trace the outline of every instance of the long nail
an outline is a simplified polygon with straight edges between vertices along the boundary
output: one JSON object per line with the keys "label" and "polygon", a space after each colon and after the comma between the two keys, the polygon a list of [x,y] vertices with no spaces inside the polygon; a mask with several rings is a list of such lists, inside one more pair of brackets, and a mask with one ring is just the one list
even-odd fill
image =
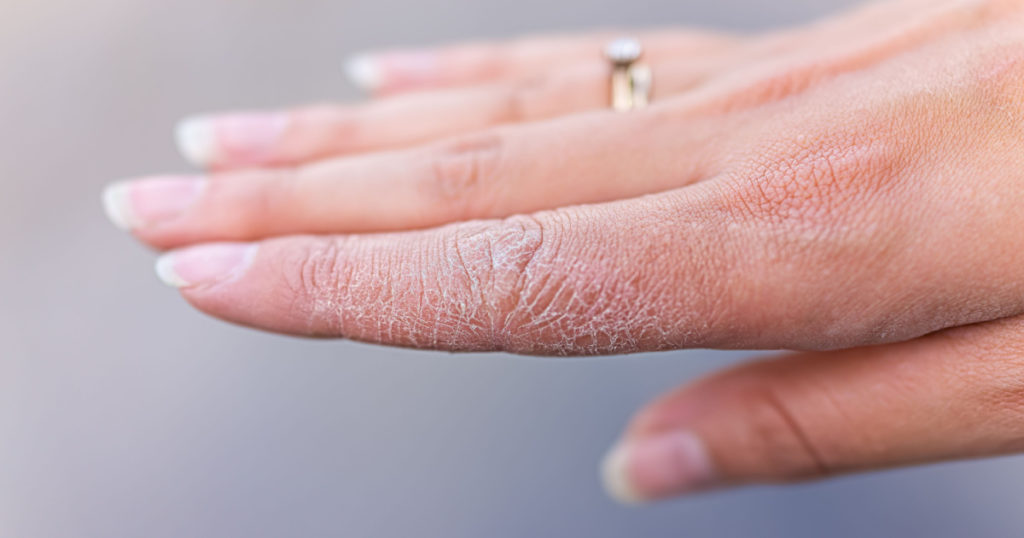
{"label": "long nail", "polygon": [[608,453],[602,465],[602,474],[606,490],[614,499],[627,504],[636,504],[702,490],[713,485],[713,469],[702,441],[690,432],[670,432],[653,437],[630,440],[619,444]]}
{"label": "long nail", "polygon": [[436,78],[438,69],[438,54],[428,51],[392,51],[375,54],[358,54],[351,57],[345,62],[345,72],[350,82],[357,87],[368,92],[397,88],[403,86],[420,84]]}
{"label": "long nail", "polygon": [[358,88],[365,91],[373,91],[379,88],[383,82],[379,64],[374,57],[368,54],[358,54],[349,58],[344,65],[344,71],[349,82]]}
{"label": "long nail", "polygon": [[231,243],[223,243],[197,246],[168,253],[160,257],[156,264],[156,274],[166,284],[173,287],[180,288],[209,285],[234,279],[243,274],[254,258],[258,248],[257,244]]}
{"label": "long nail", "polygon": [[251,112],[214,116],[199,116],[188,118],[180,122],[176,129],[176,142],[180,152],[188,161],[197,166],[205,168],[217,164],[252,165],[263,164],[272,159],[278,148],[279,143],[290,122],[288,114],[276,112]]}
{"label": "long nail", "polygon": [[142,229],[175,219],[187,211],[200,195],[206,183],[205,178],[190,176],[168,176],[121,182],[112,184],[105,188],[102,199],[107,216],[118,227],[125,230]]}

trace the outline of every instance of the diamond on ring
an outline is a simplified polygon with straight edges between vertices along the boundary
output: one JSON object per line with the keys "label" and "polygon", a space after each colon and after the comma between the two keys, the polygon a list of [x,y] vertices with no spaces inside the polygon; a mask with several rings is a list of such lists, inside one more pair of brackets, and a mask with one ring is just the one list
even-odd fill
{"label": "diamond on ring", "polygon": [[643,54],[643,50],[642,46],[638,40],[631,38],[619,38],[608,44],[605,51],[608,60],[617,65],[627,65],[638,61]]}
{"label": "diamond on ring", "polygon": [[605,55],[611,66],[611,105],[614,110],[624,112],[645,108],[649,102],[652,85],[652,75],[650,67],[639,62],[644,52],[641,43],[636,39],[623,37],[615,40],[608,44],[605,49]]}

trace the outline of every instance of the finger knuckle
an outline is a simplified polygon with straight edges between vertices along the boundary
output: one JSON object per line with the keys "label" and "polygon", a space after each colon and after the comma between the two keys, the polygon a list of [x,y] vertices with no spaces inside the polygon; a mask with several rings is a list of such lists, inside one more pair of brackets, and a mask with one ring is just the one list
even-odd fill
{"label": "finger knuckle", "polygon": [[885,152],[876,141],[851,137],[838,140],[809,140],[805,136],[795,142],[768,148],[749,162],[738,176],[741,183],[737,191],[745,207],[756,217],[782,223],[793,224],[801,228],[811,227],[816,228],[832,223],[844,210],[873,193],[888,168]]}
{"label": "finger knuckle", "polygon": [[450,260],[454,274],[458,275],[457,286],[467,298],[459,303],[480,305],[480,313],[462,318],[475,321],[478,327],[487,331],[495,347],[503,350],[506,346],[508,316],[522,300],[525,281],[532,276],[531,269],[540,253],[545,250],[544,225],[534,217],[520,216],[499,221],[460,227],[452,234],[447,246],[448,252],[445,258]]}
{"label": "finger knuckle", "polygon": [[592,354],[635,350],[644,314],[638,314],[625,298],[637,295],[630,282],[619,281],[617,274],[603,266],[604,254],[592,251],[584,261],[567,253],[563,238],[577,236],[580,230],[569,230],[576,225],[570,212],[562,211],[533,216],[511,217],[464,238],[459,247],[465,260],[467,251],[479,253],[468,258],[478,260],[475,265],[467,264],[466,279],[474,288],[480,303],[487,305],[486,325],[494,348],[521,353],[551,355]]}
{"label": "finger knuckle", "polygon": [[[871,134],[879,124],[868,128],[854,127],[849,132],[803,137],[764,148],[730,174],[723,199],[732,220],[756,245],[746,259],[752,269],[790,287],[784,292],[758,282],[753,284],[774,301],[789,302],[793,319],[802,319],[798,330],[801,347],[819,349],[839,347],[863,343],[866,334],[877,343],[899,338],[908,325],[907,311],[888,308],[899,295],[915,293],[911,280],[904,289],[883,289],[875,286],[879,272],[909,261],[907,246],[913,245],[927,231],[929,207],[911,202],[928,192],[915,179],[921,176],[921,164],[907,146],[918,142]],[[860,289],[868,291],[854,296],[838,289],[835,296],[841,301],[811,302],[792,292],[801,284],[818,291],[839,279],[847,284],[845,289]]]}
{"label": "finger knuckle", "polygon": [[808,263],[847,264],[856,257],[858,267],[870,268],[874,261],[882,262],[891,250],[879,246],[890,245],[899,240],[896,234],[907,232],[899,223],[910,218],[899,205],[906,195],[899,179],[904,165],[899,147],[881,142],[869,136],[846,135],[839,138],[830,137],[820,140],[802,139],[798,143],[764,151],[741,167],[726,195],[737,222],[748,224],[758,235],[768,257],[766,263],[800,259]]}
{"label": "finger knuckle", "polygon": [[290,300],[303,310],[311,334],[340,334],[345,302],[343,295],[349,280],[349,275],[346,268],[352,266],[343,262],[342,257],[344,249],[339,238],[309,242],[299,248],[292,250],[282,261],[288,268],[281,273],[287,276],[285,282]]}
{"label": "finger knuckle", "polygon": [[433,149],[428,159],[428,171],[423,176],[425,180],[422,185],[425,195],[459,216],[472,216],[487,208],[493,199],[495,186],[500,180],[505,144],[504,138],[498,133],[487,133],[462,138]]}
{"label": "finger knuckle", "polygon": [[513,85],[505,96],[500,121],[511,123],[523,122],[537,119],[547,115],[545,105],[549,102],[546,98],[552,91],[552,78],[546,74],[541,76],[533,77],[523,82]]}
{"label": "finger knuckle", "polygon": [[309,135],[315,135],[313,140],[320,141],[320,146],[312,148],[311,155],[318,156],[331,153],[347,153],[365,148],[372,143],[372,133],[367,133],[367,127],[373,125],[368,114],[369,109],[324,103],[302,108],[293,112],[289,124]]}

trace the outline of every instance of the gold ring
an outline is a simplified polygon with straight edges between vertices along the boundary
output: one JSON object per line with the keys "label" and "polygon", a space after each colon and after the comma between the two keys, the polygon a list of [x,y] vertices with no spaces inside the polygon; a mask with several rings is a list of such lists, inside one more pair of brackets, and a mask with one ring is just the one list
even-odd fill
{"label": "gold ring", "polygon": [[614,110],[622,112],[641,109],[648,105],[652,86],[652,73],[649,67],[639,62],[643,54],[643,48],[638,40],[630,38],[619,38],[608,44],[605,50],[605,56],[612,65],[611,88],[611,105]]}

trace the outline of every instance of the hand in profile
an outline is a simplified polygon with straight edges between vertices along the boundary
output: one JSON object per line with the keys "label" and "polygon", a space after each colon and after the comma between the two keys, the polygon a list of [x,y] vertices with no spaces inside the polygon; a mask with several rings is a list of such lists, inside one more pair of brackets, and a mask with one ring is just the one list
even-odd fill
{"label": "hand in profile", "polygon": [[608,484],[620,499],[650,500],[717,487],[808,479],[864,470],[1024,451],[1024,227],[1024,1],[913,0],[874,4],[844,16],[791,30],[744,37],[686,30],[640,34],[654,79],[652,106],[624,114],[609,110],[609,66],[600,51],[612,35],[549,38],[364,56],[352,64],[353,75],[377,95],[368,105],[314,106],[278,112],[216,115],[184,122],[179,137],[185,155],[211,171],[202,177],[152,177],[110,187],[105,198],[113,218],[146,244],[171,251],[158,261],[159,274],[198,309],[223,319],[270,331],[432,349],[554,355],[599,355],[689,348],[784,349],[802,352],[739,367],[670,394],[639,413],[604,466]]}

